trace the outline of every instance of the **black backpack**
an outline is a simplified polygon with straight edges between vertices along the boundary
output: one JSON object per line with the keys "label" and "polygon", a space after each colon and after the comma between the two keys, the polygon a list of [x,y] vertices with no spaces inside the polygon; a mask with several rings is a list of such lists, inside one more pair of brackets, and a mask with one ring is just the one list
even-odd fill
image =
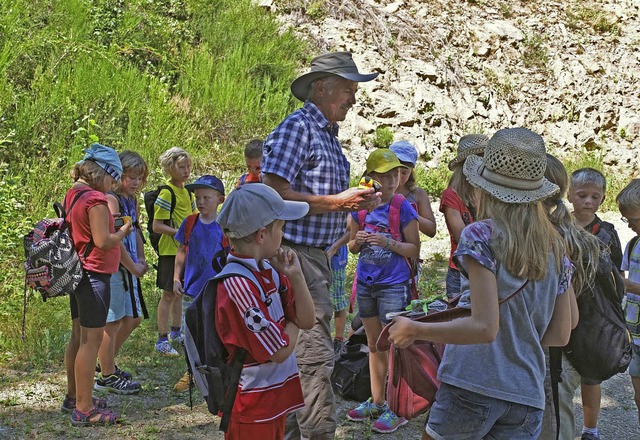
{"label": "black backpack", "polygon": [[352,334],[340,352],[335,362],[331,377],[332,385],[335,393],[346,399],[354,400],[359,402],[367,400],[371,395],[369,361],[369,350],[364,329],[362,326]]}
{"label": "black backpack", "polygon": [[159,242],[162,234],[153,231],[153,227],[155,204],[157,198],[162,189],[166,189],[170,192],[171,198],[170,216],[169,220],[165,220],[165,223],[170,225],[176,204],[176,197],[172,188],[167,185],[161,185],[155,189],[144,193],[144,204],[148,219],[147,226],[147,231],[149,236],[149,240],[156,253],[159,254]]}
{"label": "black backpack", "polygon": [[[205,400],[210,413],[215,415],[222,414],[219,430],[227,431],[244,362],[247,354],[246,350],[238,348],[231,360],[216,330],[215,314],[218,282],[231,276],[241,276],[249,279],[260,290],[261,285],[249,268],[239,262],[231,261],[223,268],[221,272],[209,281],[187,309],[185,313],[185,333],[184,337],[185,355],[192,382],[197,386],[202,396]],[[276,271],[272,269],[276,288],[280,287],[279,276]]]}
{"label": "black backpack", "polygon": [[[625,316],[621,305],[624,295],[624,279],[612,261],[608,253],[604,251],[598,264],[598,270],[592,287],[582,291],[578,298],[579,319],[578,324],[572,332],[568,345],[564,347],[564,353],[578,373],[585,378],[604,381],[618,373],[626,371],[632,356],[631,337],[626,325]],[[601,228],[595,235],[608,246],[610,236]]]}

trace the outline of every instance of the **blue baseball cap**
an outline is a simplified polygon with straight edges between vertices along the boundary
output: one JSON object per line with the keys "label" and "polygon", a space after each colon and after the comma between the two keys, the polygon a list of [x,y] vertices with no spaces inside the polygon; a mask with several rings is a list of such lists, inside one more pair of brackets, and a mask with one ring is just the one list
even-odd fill
{"label": "blue baseball cap", "polygon": [[389,148],[390,150],[394,152],[400,161],[404,163],[409,163],[415,166],[418,157],[416,148],[409,141],[404,140],[393,143]]}
{"label": "blue baseball cap", "polygon": [[219,191],[222,195],[226,195],[225,194],[224,186],[221,180],[216,177],[212,175],[204,175],[197,179],[194,183],[185,185],[188,190],[192,191],[198,188],[206,188],[213,189]]}
{"label": "blue baseball cap", "polygon": [[90,148],[84,150],[85,154],[83,161],[90,160],[96,163],[115,179],[116,181],[120,180],[123,173],[123,168],[119,157],[117,153],[113,148],[97,143],[93,143]]}

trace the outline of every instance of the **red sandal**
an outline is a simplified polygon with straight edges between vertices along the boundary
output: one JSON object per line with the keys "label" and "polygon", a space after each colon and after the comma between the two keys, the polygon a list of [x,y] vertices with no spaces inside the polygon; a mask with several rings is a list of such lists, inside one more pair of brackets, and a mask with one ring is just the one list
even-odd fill
{"label": "red sandal", "polygon": [[[88,426],[105,426],[111,424],[119,423],[119,415],[116,413],[109,410],[99,409],[94,406],[88,412],[84,412],[77,409],[74,409],[70,417],[72,425],[81,427]],[[93,418],[98,414],[99,418]]]}
{"label": "red sandal", "polygon": [[[76,399],[66,396],[61,407],[61,411],[64,412],[71,413],[76,407]],[[106,398],[102,398],[92,397],[92,402],[93,406],[100,410],[104,410],[108,408],[108,402]]]}

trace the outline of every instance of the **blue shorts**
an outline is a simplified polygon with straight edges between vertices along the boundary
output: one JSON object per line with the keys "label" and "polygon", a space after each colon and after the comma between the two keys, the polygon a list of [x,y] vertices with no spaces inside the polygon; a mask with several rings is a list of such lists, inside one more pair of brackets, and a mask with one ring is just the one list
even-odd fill
{"label": "blue shorts", "polygon": [[[109,323],[117,321],[127,316],[136,318],[142,316],[142,310],[138,279],[121,267],[117,272],[112,275],[110,283],[111,287],[111,296],[107,321]],[[131,300],[135,301],[135,312]]]}
{"label": "blue shorts", "polygon": [[386,323],[390,322],[386,315],[393,312],[399,312],[405,310],[411,299],[410,286],[410,280],[405,283],[382,286],[367,286],[358,282],[356,288],[356,296],[360,318],[369,318],[378,316],[381,322]]}
{"label": "blue shorts", "polygon": [[434,440],[470,440],[488,438],[499,440],[528,440],[538,438],[542,425],[543,410],[529,406],[497,399],[442,383],[436,395],[436,400],[431,410],[425,430]]}

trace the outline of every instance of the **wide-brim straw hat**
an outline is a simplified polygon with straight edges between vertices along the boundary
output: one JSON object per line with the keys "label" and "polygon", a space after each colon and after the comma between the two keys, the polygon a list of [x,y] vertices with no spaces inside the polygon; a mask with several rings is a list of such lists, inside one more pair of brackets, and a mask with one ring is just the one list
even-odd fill
{"label": "wide-brim straw hat", "polygon": [[498,199],[506,203],[529,203],[545,199],[559,192],[559,187],[544,178],[546,167],[546,151],[543,139],[540,135],[524,128],[500,129],[490,138],[484,151],[484,156],[469,155],[464,162],[463,171],[470,183],[474,186],[479,187]]}
{"label": "wide-brim straw hat", "polygon": [[457,156],[449,162],[448,166],[449,170],[453,171],[454,167],[464,161],[470,154],[483,155],[487,142],[489,138],[485,135],[481,134],[470,134],[464,136],[459,140],[457,152]]}
{"label": "wide-brim straw hat", "polygon": [[311,71],[302,75],[293,81],[291,88],[292,94],[298,99],[305,102],[309,93],[309,88],[312,82],[321,78],[335,75],[354,82],[367,82],[376,78],[379,73],[362,74],[359,72],[350,52],[331,52],[315,57],[311,62]]}

